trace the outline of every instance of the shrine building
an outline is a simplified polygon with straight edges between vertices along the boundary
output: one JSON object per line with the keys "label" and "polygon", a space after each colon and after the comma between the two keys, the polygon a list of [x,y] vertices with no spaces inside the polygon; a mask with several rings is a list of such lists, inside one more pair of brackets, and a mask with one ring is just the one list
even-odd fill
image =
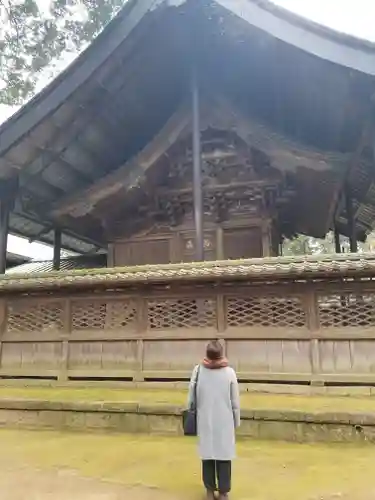
{"label": "shrine building", "polygon": [[[67,380],[186,380],[209,338],[220,338],[242,381],[306,383],[375,383],[375,256],[356,254],[358,245],[375,226],[375,46],[305,20],[265,0],[128,0],[119,14],[66,70],[0,127],[0,361],[0,377],[41,378]],[[331,230],[335,234],[337,254],[340,234],[349,237],[351,253],[333,256],[282,258],[282,241],[301,233],[321,239]],[[5,274],[7,233],[54,245],[53,263],[34,269],[30,262]],[[71,258],[61,258],[62,249],[75,253]]]}

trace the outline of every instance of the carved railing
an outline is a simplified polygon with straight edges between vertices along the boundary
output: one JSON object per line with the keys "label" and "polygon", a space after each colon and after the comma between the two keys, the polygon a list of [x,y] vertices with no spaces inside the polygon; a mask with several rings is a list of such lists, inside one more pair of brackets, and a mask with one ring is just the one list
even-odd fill
{"label": "carved railing", "polygon": [[218,282],[206,281],[132,285],[132,289],[114,288],[113,284],[76,290],[34,291],[34,295],[25,295],[24,291],[4,293],[0,296],[2,316],[0,343],[0,377],[38,377],[64,380],[85,379],[165,380],[189,378],[192,367],[203,357],[207,339],[218,338],[224,343],[227,354],[241,381],[373,383],[375,379],[375,283],[370,276],[366,278],[338,280],[330,278],[317,280],[299,279],[261,282],[224,280]]}

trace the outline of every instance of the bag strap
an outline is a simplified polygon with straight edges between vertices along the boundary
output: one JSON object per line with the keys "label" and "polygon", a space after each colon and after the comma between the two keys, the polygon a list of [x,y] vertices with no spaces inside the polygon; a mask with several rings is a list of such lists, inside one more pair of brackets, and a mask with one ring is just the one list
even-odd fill
{"label": "bag strap", "polygon": [[194,392],[192,408],[194,410],[198,409],[197,408],[197,387],[199,376],[200,369],[200,365],[198,365],[198,366],[195,379],[194,388]]}

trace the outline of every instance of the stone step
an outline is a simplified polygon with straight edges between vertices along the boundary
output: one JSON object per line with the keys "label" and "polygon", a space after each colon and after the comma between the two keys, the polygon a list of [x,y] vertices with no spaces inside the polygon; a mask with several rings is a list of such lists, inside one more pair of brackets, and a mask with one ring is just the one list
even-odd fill
{"label": "stone step", "polygon": [[[15,399],[1,399],[0,404],[0,426],[8,428],[36,429],[104,431],[127,433],[146,433],[168,435],[182,435],[181,414],[183,407],[161,403],[149,404],[139,404],[135,402],[85,402]],[[355,412],[313,411],[309,412],[294,410],[244,409],[241,416],[241,425],[237,434],[242,438],[277,440],[301,442],[375,442],[375,412]]]}

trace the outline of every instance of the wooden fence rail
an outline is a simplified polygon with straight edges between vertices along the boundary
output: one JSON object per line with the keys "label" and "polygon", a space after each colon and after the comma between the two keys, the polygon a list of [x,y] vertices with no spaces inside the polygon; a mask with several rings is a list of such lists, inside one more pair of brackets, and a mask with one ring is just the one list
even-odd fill
{"label": "wooden fence rail", "polygon": [[0,301],[2,316],[0,339],[0,377],[53,378],[62,380],[87,379],[175,380],[188,378],[192,368],[203,355],[207,339],[220,338],[232,363],[242,381],[259,381],[321,383],[326,382],[375,384],[375,283],[370,281],[357,283],[353,281],[340,288],[336,285],[284,284],[254,287],[232,283],[221,286],[177,287],[168,291],[148,288],[147,294],[141,290],[128,294],[118,291],[71,295],[45,293],[34,297],[18,295],[4,296]]}

